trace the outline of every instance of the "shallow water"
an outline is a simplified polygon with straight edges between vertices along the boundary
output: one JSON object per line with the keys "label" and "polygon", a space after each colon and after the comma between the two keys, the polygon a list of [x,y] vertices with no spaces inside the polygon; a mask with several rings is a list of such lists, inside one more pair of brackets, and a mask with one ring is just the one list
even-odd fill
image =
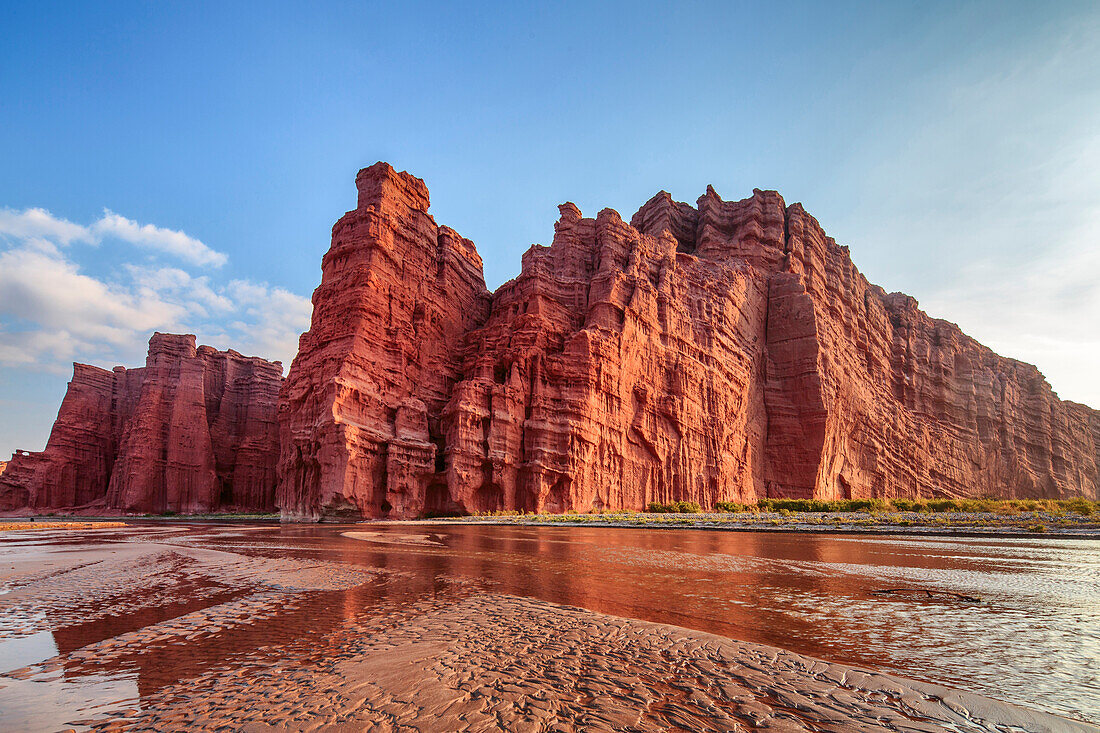
{"label": "shallow water", "polygon": [[[0,539],[0,674],[26,678],[17,683],[0,681],[0,709],[9,721],[34,694],[46,700],[27,729],[58,726],[110,705],[140,707],[142,700],[164,687],[203,674],[265,664],[284,657],[324,658],[326,633],[351,618],[377,617],[424,599],[487,590],[530,597],[626,617],[673,624],[956,687],[1084,720],[1100,723],[1100,541],[1055,539],[919,538],[575,527],[195,524],[150,522],[113,531],[11,533]],[[326,580],[302,584],[292,567],[265,587],[254,586],[246,568],[231,577],[193,570],[192,563],[210,549],[254,559],[331,564]],[[191,554],[141,554],[146,572],[137,576],[100,558],[123,557],[152,545]],[[248,622],[204,629],[194,614],[210,608],[239,609]],[[20,568],[32,563],[53,590],[31,600]],[[383,572],[384,581],[341,580],[339,567]],[[90,645],[111,649],[110,656],[75,662]],[[929,590],[934,594],[875,594],[883,589]],[[44,663],[47,671],[19,674],[12,671]],[[950,594],[981,597],[980,603],[966,602]],[[98,564],[78,568],[84,556]],[[271,576],[270,563],[255,572]]]}

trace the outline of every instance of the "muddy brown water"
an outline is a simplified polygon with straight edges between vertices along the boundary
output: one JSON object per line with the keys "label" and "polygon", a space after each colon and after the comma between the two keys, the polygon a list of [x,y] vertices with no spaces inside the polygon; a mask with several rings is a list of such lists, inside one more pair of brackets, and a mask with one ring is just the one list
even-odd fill
{"label": "muddy brown water", "polygon": [[[335,652],[323,646],[329,631],[349,619],[383,615],[427,598],[466,595],[484,590],[530,597],[615,615],[681,626],[955,687],[1091,722],[1100,722],[1100,540],[893,537],[572,527],[328,525],[154,522],[88,532],[13,532],[0,537],[0,637],[1,713],[30,730],[96,714],[113,705],[140,707],[143,698],[190,678],[288,658],[317,659]],[[140,631],[222,604],[253,603],[257,592],[244,581],[186,572],[187,558],[173,555],[141,580],[122,569],[100,579],[95,566],[72,570],[81,558],[122,555],[148,545],[285,561],[334,563],[389,572],[387,582],[359,582],[300,591],[250,622],[183,636],[141,636]],[[34,581],[48,585],[53,564],[78,579],[24,603],[4,602],[30,586],[20,567],[41,566]],[[52,660],[64,673],[52,682],[7,678],[8,673]],[[103,659],[73,663],[87,646],[131,639]]]}

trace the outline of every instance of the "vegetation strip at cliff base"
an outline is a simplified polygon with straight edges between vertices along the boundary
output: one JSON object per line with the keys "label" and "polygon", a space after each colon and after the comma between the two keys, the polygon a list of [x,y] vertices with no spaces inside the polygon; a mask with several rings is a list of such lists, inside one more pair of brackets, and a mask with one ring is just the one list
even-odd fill
{"label": "vegetation strip at cliff base", "polygon": [[1100,503],[1081,499],[1065,500],[896,500],[842,500],[832,501],[763,499],[753,506],[721,502],[715,511],[705,511],[694,503],[650,504],[646,513],[621,510],[583,514],[571,513],[558,514],[507,512],[490,512],[461,517],[444,518],[439,521],[541,525],[561,525],[748,530],[879,532],[883,533],[1031,535],[1067,536],[1081,538],[1100,537]]}
{"label": "vegetation strip at cliff base", "polygon": [[99,521],[77,522],[44,522],[30,521],[10,522],[0,521],[0,532],[30,530],[52,530],[59,529],[72,530],[105,529],[127,527],[126,523],[120,522],[103,522]]}

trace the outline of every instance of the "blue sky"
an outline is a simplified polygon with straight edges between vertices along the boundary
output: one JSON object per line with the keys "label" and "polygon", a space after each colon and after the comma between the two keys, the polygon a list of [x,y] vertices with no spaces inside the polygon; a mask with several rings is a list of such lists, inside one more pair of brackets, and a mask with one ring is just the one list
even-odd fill
{"label": "blue sky", "polygon": [[491,289],[518,272],[521,253],[533,242],[549,243],[557,204],[571,199],[589,216],[608,205],[627,216],[660,188],[692,203],[710,183],[726,199],[744,198],[759,186],[804,203],[874,283],[915,296],[930,314],[950,320],[1005,355],[1037,363],[1060,396],[1100,406],[1100,57],[1100,5],[1093,3],[560,3],[533,9],[522,3],[178,3],[39,3],[0,4],[0,454],[43,447],[75,360],[102,365],[141,365],[148,334],[155,329],[196,332],[201,343],[289,361],[307,318],[333,222],[355,203],[354,172],[382,158],[425,179],[432,193],[432,215],[477,242]]}

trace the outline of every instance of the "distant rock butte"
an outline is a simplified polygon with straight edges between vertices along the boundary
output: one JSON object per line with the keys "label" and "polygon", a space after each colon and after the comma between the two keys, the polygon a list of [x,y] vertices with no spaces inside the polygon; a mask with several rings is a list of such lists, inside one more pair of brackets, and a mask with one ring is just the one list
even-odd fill
{"label": "distant rock butte", "polygon": [[0,510],[78,508],[131,512],[273,511],[277,445],[276,400],[282,380],[282,366],[276,363],[195,344],[195,336],[156,333],[151,339],[145,368],[116,368],[112,371],[77,363],[45,451],[34,453],[18,451],[0,476]]}
{"label": "distant rock butte", "polygon": [[928,318],[912,298],[872,286],[799,203],[787,206],[777,193],[758,190],[745,201],[725,202],[710,187],[693,208],[659,192],[626,223],[611,209],[586,219],[573,204],[562,204],[552,246],[533,245],[523,256],[521,274],[490,295],[484,285],[481,260],[471,242],[431,219],[424,182],[380,162],[357,175],[358,207],[337,221],[314,299],[313,320],[280,394],[277,504],[287,519],[410,517],[433,513],[502,510],[556,511],[643,507],[649,501],[752,501],[762,497],[861,497],[970,496],[1099,498],[1100,412],[1058,399],[1035,367],[998,356],[945,321]]}

